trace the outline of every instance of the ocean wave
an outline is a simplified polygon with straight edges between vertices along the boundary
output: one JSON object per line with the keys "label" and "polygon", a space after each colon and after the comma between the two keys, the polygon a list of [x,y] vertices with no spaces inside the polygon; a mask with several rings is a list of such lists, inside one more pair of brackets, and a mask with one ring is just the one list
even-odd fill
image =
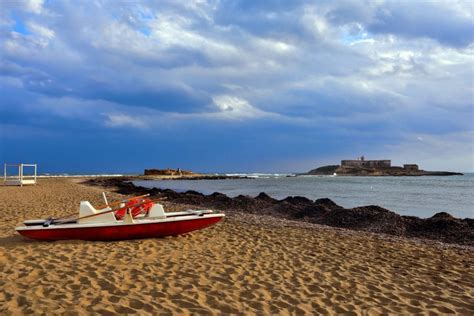
{"label": "ocean wave", "polygon": [[37,175],[37,178],[54,178],[73,177],[82,177],[86,178],[97,177],[118,177],[125,176],[122,174],[70,174],[64,173],[66,174],[45,174]]}
{"label": "ocean wave", "polygon": [[295,176],[295,174],[289,173],[226,173],[225,176],[232,177],[252,178],[278,178]]}

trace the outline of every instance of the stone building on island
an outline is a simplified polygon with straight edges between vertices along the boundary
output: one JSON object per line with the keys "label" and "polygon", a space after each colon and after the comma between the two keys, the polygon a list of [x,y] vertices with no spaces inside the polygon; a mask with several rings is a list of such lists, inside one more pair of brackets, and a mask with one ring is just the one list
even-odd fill
{"label": "stone building on island", "polygon": [[359,159],[355,160],[342,160],[341,162],[341,166],[346,167],[354,167],[379,168],[390,168],[391,166],[391,160],[365,160],[364,156],[361,156]]}
{"label": "stone building on island", "polygon": [[[378,169],[385,168],[392,168],[391,164],[391,160],[365,160],[365,156],[362,156],[356,160],[341,160],[341,166],[344,167],[373,168]],[[417,164],[404,164],[403,169],[407,171],[419,171],[419,168]],[[401,168],[399,167],[393,167],[396,168]]]}
{"label": "stone building on island", "polygon": [[403,167],[404,170],[411,171],[419,171],[419,168],[417,164],[404,164]]}

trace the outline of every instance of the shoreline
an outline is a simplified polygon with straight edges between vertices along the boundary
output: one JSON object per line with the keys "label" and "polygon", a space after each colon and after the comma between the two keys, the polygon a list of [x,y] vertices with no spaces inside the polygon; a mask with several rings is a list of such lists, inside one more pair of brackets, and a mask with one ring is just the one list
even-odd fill
{"label": "shoreline", "polygon": [[38,174],[37,178],[85,178],[108,177],[127,177],[141,179],[152,179],[156,180],[163,179],[180,179],[189,180],[212,179],[255,179],[261,177],[324,177],[328,176],[347,177],[410,177],[433,176],[438,176],[445,177],[447,172],[451,175],[465,175],[474,174],[471,172],[462,172],[428,171],[424,171],[426,174],[386,174],[382,175],[378,174],[362,174],[358,173],[350,174],[342,173],[335,175],[332,173],[303,173],[299,172],[279,173],[202,173],[190,175],[147,175],[136,173],[86,174],[70,174],[66,173],[60,174]]}
{"label": "shoreline", "polygon": [[[318,230],[328,231],[345,236],[364,236],[368,238],[392,242],[399,242],[410,243],[416,245],[424,245],[441,249],[458,249],[474,252],[474,245],[465,245],[453,243],[447,243],[437,240],[423,238],[398,236],[384,233],[350,229],[341,227],[331,226],[287,218],[279,217],[272,215],[251,213],[233,209],[217,210],[225,212],[226,218],[235,221],[241,221],[248,225],[264,226],[268,228],[275,227],[275,228],[288,227],[307,230],[314,232]],[[100,188],[101,191],[113,189],[118,189],[118,191],[107,191],[124,196],[134,195],[134,191],[121,191],[119,187],[109,186],[104,186],[96,184],[87,183],[87,181],[76,181],[77,184],[87,187]],[[175,202],[168,199],[159,202],[168,210],[178,211],[184,208],[192,209],[200,206],[190,203]],[[165,189],[168,192],[173,190]]]}
{"label": "shoreline", "polygon": [[304,197],[295,196],[279,200],[272,198],[263,192],[256,197],[244,196],[239,196],[232,198],[217,192],[207,195],[194,191],[178,192],[168,189],[148,188],[137,186],[130,182],[136,178],[123,177],[96,178],[85,181],[87,185],[104,187],[108,189],[112,188],[119,193],[136,195],[147,194],[166,197],[168,201],[225,211],[230,210],[238,210],[243,213],[262,215],[267,215],[275,217],[346,229],[391,235],[399,237],[428,239],[450,244],[474,247],[474,219],[467,218],[463,219],[456,218],[445,212],[438,213],[429,218],[424,219],[413,216],[403,216],[381,207],[374,205],[363,206],[347,209],[340,206],[329,199],[320,199],[313,201]]}

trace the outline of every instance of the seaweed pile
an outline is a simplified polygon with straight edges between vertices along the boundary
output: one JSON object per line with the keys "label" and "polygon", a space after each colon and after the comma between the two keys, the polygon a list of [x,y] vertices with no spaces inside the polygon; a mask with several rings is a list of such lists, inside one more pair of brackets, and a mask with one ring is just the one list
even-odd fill
{"label": "seaweed pile", "polygon": [[136,186],[130,182],[131,178],[97,178],[88,180],[87,184],[92,185],[116,188],[117,192],[124,194],[144,194],[148,193],[153,196],[166,197],[169,202],[186,204],[226,211],[232,210],[255,214],[260,214],[342,228],[377,233],[383,233],[398,236],[423,238],[461,245],[474,246],[474,218],[458,219],[445,212],[438,213],[430,218],[424,219],[413,216],[403,216],[379,206],[371,205],[347,209],[338,205],[331,200],[326,198],[313,201],[304,197],[296,196],[278,200],[273,198],[262,192],[256,197],[245,196],[241,195],[233,198],[217,192],[207,195],[195,191],[177,192],[169,189],[147,188]]}

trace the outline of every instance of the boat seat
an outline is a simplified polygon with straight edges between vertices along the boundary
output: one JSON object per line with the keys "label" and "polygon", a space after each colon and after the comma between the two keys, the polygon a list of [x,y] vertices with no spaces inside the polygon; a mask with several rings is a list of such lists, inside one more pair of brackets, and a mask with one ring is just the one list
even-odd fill
{"label": "boat seat", "polygon": [[162,218],[160,219],[166,218],[166,214],[165,213],[162,205],[160,204],[154,204],[150,210],[148,214],[148,217],[153,218]]}
{"label": "boat seat", "polygon": [[[78,223],[93,223],[116,222],[115,216],[113,212],[111,212],[107,213],[82,219],[79,219]],[[106,208],[99,211],[98,211],[87,201],[82,201],[81,200],[80,205],[79,217],[82,217],[99,213],[105,211],[110,210],[110,208]]]}

